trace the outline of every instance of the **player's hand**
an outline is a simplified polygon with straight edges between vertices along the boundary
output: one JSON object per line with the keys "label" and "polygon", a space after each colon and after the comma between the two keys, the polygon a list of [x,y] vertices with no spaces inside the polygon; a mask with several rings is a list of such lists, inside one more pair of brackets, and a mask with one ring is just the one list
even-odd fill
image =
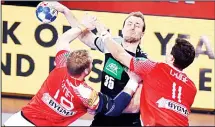
{"label": "player's hand", "polygon": [[82,19],[82,22],[81,23],[87,28],[89,29],[87,30],[92,30],[96,28],[96,25],[97,17],[89,14],[87,13],[86,12]]}
{"label": "player's hand", "polygon": [[67,7],[58,2],[53,1],[49,1],[51,2],[48,2],[48,6],[51,8],[53,8],[59,12],[64,13],[69,10]]}
{"label": "player's hand", "polygon": [[126,70],[127,74],[129,75],[130,79],[132,79],[138,82],[139,84],[142,80],[142,78],[140,76],[129,70]]}

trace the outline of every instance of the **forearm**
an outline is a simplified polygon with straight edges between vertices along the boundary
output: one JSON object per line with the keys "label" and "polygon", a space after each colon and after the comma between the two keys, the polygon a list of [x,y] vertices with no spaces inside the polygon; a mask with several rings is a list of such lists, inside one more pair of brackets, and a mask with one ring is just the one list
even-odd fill
{"label": "forearm", "polygon": [[76,27],[67,31],[59,37],[56,44],[57,50],[57,52],[61,50],[68,50],[69,48],[69,43],[74,40],[81,34],[82,30],[80,28]]}
{"label": "forearm", "polygon": [[[94,46],[94,41],[96,37],[96,35],[94,35],[91,31],[87,31],[83,33],[79,36],[78,35],[78,39],[89,47],[95,49],[96,49],[95,44]],[[64,14],[71,27],[76,27],[80,25],[81,25],[81,24],[71,11],[67,8],[64,10]]]}
{"label": "forearm", "polygon": [[64,9],[64,14],[71,27],[76,27],[80,24],[77,19],[71,11],[67,8]]}
{"label": "forearm", "polygon": [[123,113],[138,113],[140,108],[140,98],[142,87],[142,85],[140,85],[134,95],[129,104],[123,111]]}
{"label": "forearm", "polygon": [[[124,89],[113,99],[112,99],[106,95],[100,94],[100,102],[99,106],[97,110],[97,112],[103,113],[104,115],[111,116],[116,116],[120,115],[125,108],[126,108],[130,101],[132,97],[132,96],[136,90],[138,86],[138,83],[133,80],[130,79],[128,83],[126,85]],[[104,96],[101,96],[102,95]]]}
{"label": "forearm", "polygon": [[114,41],[111,37],[108,37],[104,39],[105,43],[105,46],[107,50],[111,53],[113,57],[124,65],[128,67],[130,66],[130,61],[132,57],[132,56],[127,53],[122,46]]}
{"label": "forearm", "polygon": [[113,99],[108,96],[101,93],[99,94],[100,102],[99,100],[99,105],[96,111],[97,114],[98,112],[103,114],[107,116],[119,116],[129,103],[132,97],[127,93],[122,91],[122,92],[118,94],[118,96]]}

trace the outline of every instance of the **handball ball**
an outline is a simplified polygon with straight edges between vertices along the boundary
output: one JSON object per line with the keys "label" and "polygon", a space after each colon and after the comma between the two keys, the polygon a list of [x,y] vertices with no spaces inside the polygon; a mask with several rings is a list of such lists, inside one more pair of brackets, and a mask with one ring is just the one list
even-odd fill
{"label": "handball ball", "polygon": [[50,7],[49,8],[49,3],[47,2],[40,2],[36,8],[36,15],[39,20],[44,23],[49,23],[54,21],[57,17],[58,11]]}

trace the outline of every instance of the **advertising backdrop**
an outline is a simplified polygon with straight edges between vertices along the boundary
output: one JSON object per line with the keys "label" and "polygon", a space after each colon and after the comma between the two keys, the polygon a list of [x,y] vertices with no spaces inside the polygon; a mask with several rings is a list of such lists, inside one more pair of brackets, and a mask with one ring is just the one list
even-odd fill
{"label": "advertising backdrop", "polygon": [[[3,94],[26,94],[34,95],[39,89],[51,70],[54,68],[54,57],[56,53],[55,44],[58,37],[70,27],[65,17],[61,14],[58,14],[57,20],[50,24],[42,24],[36,17],[35,12],[35,8],[29,7],[21,7],[5,5],[2,5],[2,33],[3,40],[2,43],[2,59],[1,63],[2,69],[2,90]],[[196,49],[200,38],[203,35],[209,39],[209,43],[203,43],[202,47],[199,47],[202,52],[197,52],[196,58],[193,64],[185,71],[190,78],[194,81],[198,91],[193,107],[195,108],[208,109],[215,109],[214,84],[214,57],[207,52],[212,51],[214,54],[214,30],[215,32],[214,24],[214,20],[185,18],[173,17],[155,16],[145,15],[146,25],[146,31],[142,41],[141,46],[143,49],[149,56],[152,60],[163,61],[165,57],[165,52],[166,44],[173,43],[176,38],[179,34],[184,34],[189,35],[192,43]],[[98,51],[92,50],[83,44],[78,39],[70,44],[71,49],[89,49],[94,59],[93,64],[94,65],[93,70],[87,78],[86,82],[98,91],[100,90],[100,75],[103,65],[104,55]],[[118,13],[102,12],[89,11],[89,13],[97,16],[99,20],[105,24],[110,30],[113,36],[117,36],[121,35],[121,30],[123,22],[127,15],[127,14]],[[74,14],[80,21],[85,12],[78,10],[72,10]],[[208,49],[208,44],[210,45]]]}

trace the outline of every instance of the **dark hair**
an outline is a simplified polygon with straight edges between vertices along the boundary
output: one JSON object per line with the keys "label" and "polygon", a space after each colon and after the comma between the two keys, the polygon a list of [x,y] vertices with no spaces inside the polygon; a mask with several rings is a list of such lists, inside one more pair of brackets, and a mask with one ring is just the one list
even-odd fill
{"label": "dark hair", "polygon": [[188,41],[184,39],[177,38],[176,41],[176,42],[172,49],[171,53],[173,56],[175,60],[174,61],[173,65],[178,68],[182,70],[189,66],[194,60],[195,56],[195,50],[192,44]]}
{"label": "dark hair", "polygon": [[86,50],[78,50],[71,52],[68,58],[67,59],[67,69],[70,75],[74,76],[78,76],[81,75],[82,72],[84,72],[84,70],[90,66],[91,62],[91,57],[89,56],[89,52]]}
{"label": "dark hair", "polygon": [[134,12],[130,13],[128,17],[124,20],[123,26],[124,28],[125,23],[128,18],[132,16],[141,18],[144,24],[143,27],[142,32],[145,32],[146,26],[144,18],[144,15],[140,12]]}

